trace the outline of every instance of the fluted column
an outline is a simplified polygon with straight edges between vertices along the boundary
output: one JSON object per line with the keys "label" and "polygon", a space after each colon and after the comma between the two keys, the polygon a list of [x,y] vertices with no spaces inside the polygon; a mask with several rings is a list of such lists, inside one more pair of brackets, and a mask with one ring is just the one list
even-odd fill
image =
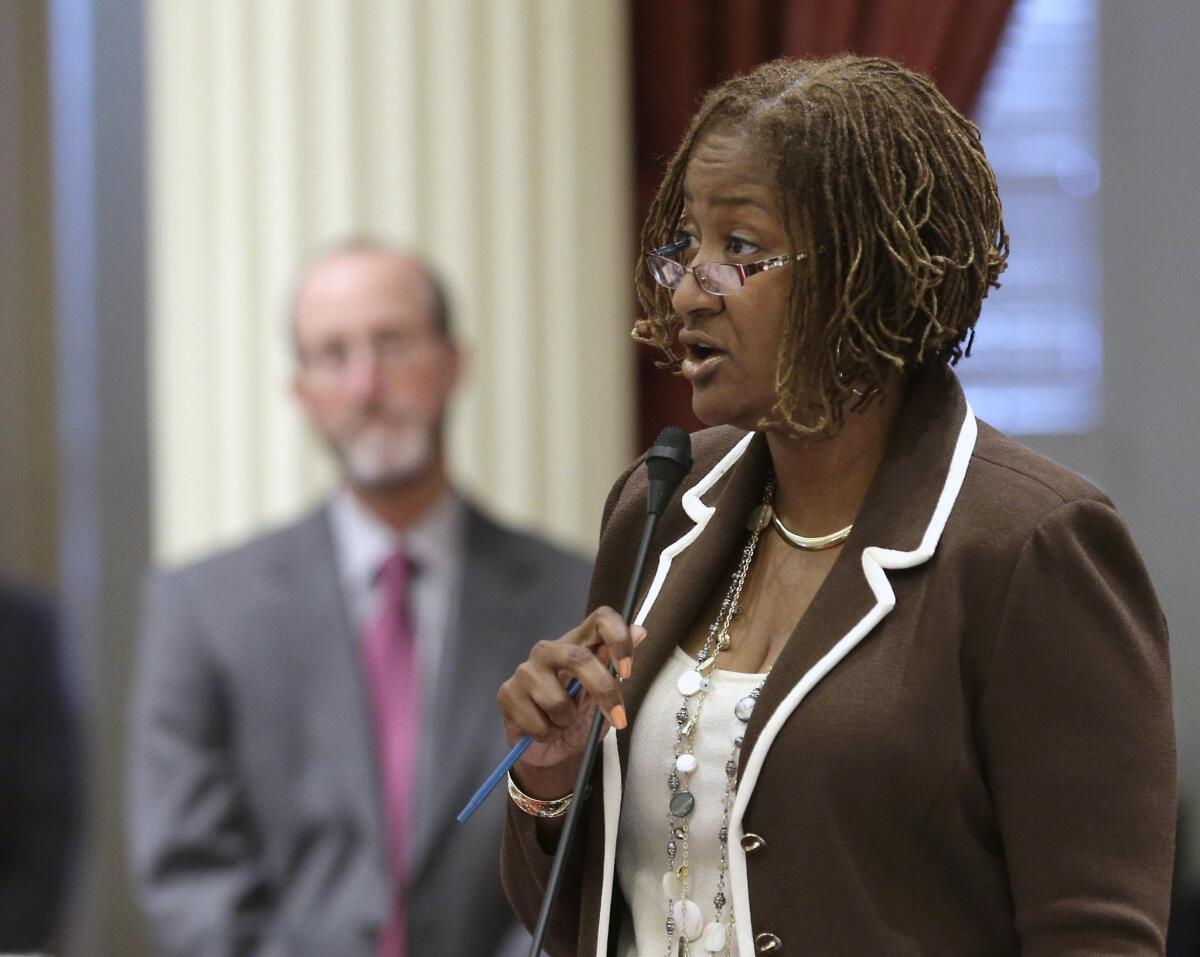
{"label": "fluted column", "polygon": [[155,541],[159,558],[183,558],[292,514],[329,483],[329,463],[305,432],[288,393],[289,356],[284,317],[286,290],[297,262],[322,243],[363,232],[411,245],[427,254],[449,281],[459,331],[470,352],[470,377],[452,416],[451,463],[460,481],[503,516],[535,525],[565,541],[591,545],[607,486],[632,454],[633,384],[627,331],[630,318],[628,55],[624,4],[549,0],[214,0],[204,3],[149,0],[153,436]]}

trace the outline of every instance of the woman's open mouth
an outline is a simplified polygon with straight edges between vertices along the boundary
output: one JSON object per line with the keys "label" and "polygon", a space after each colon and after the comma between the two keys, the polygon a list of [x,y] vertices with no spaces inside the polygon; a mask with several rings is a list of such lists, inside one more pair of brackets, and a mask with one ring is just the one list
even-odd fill
{"label": "woman's open mouth", "polygon": [[681,371],[684,377],[690,381],[694,381],[705,378],[712,373],[726,355],[725,352],[706,343],[693,341],[685,345],[684,357],[681,366]]}

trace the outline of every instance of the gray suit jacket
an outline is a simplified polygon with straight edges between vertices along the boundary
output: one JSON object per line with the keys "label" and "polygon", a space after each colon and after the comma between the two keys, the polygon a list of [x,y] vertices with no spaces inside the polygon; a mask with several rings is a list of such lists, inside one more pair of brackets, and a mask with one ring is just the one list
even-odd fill
{"label": "gray suit jacket", "polygon": [[[389,904],[377,771],[356,635],[340,587],[327,514],[323,508],[302,521],[199,564],[151,577],[133,706],[128,812],[132,864],[142,899],[166,951],[180,957],[373,957]],[[590,570],[586,562],[534,538],[502,528],[470,508],[458,615],[433,694],[426,695],[413,854],[409,957],[488,957],[512,949],[514,921],[500,886],[497,864],[505,798],[495,794],[465,826],[454,817],[506,749],[494,692],[537,640],[558,636],[581,620]]]}

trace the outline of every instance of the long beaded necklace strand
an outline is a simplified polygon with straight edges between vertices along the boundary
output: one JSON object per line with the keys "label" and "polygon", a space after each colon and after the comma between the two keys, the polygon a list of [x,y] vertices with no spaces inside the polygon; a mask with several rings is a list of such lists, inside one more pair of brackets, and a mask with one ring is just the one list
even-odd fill
{"label": "long beaded necklace strand", "polygon": [[[730,646],[730,625],[740,611],[740,599],[762,530],[769,524],[775,483],[773,475],[767,481],[762,503],[752,512],[748,524],[750,534],[717,615],[709,629],[696,666],[683,672],[676,683],[683,701],[675,716],[677,727],[673,761],[667,783],[671,793],[668,814],[667,869],[662,882],[667,904],[666,930],[667,938],[666,957],[684,957],[691,953],[691,945],[697,941],[706,953],[730,955],[735,916],[725,893],[728,858],[728,826],[743,735],[767,676],[734,706],[736,720],[732,750],[725,767],[726,774],[719,839],[720,856],[716,889],[713,899],[714,919],[705,924],[700,906],[690,898],[691,882],[689,871],[689,820],[697,799],[687,787],[688,777],[699,767],[694,752],[694,737],[703,703],[711,686],[717,657]],[[678,932],[678,947],[673,947]]]}

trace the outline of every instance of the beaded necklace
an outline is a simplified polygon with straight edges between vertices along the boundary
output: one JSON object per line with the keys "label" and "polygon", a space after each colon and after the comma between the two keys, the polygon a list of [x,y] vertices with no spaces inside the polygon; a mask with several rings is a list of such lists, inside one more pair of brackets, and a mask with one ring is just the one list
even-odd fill
{"label": "beaded necklace", "polygon": [[740,599],[762,530],[769,524],[775,483],[773,475],[767,481],[762,503],[752,512],[748,524],[750,534],[717,615],[709,629],[695,667],[684,671],[676,683],[683,700],[675,716],[677,726],[672,766],[667,781],[671,795],[669,803],[667,852],[668,869],[663,878],[663,889],[667,902],[666,932],[667,940],[666,957],[683,957],[692,953],[692,945],[698,942],[704,953],[730,955],[735,916],[726,894],[726,876],[728,860],[728,822],[733,802],[743,734],[767,676],[734,706],[736,723],[731,754],[725,766],[726,776],[719,833],[720,855],[716,891],[713,897],[714,919],[706,923],[699,904],[692,900],[689,867],[689,820],[697,801],[687,786],[688,777],[699,767],[694,752],[694,737],[703,703],[711,686],[717,657],[731,646],[730,625],[740,610]]}

